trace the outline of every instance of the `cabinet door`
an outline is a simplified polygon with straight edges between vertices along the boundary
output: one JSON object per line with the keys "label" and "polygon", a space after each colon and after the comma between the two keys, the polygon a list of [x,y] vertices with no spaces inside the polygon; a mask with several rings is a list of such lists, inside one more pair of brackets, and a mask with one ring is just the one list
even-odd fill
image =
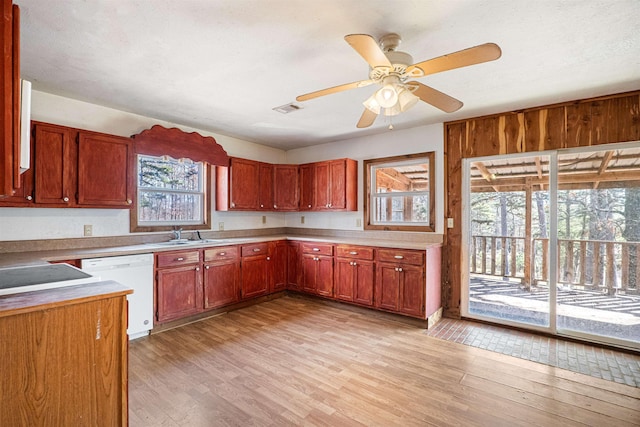
{"label": "cabinet door", "polygon": [[316,290],[317,294],[330,297],[333,297],[334,280],[333,259],[332,257],[318,256],[316,258],[317,269],[316,282]]}
{"label": "cabinet door", "polygon": [[353,280],[353,302],[365,305],[372,306],[373,304],[374,288],[374,266],[373,262],[366,261],[354,260],[353,268],[355,272],[355,276]]}
{"label": "cabinet door", "polygon": [[273,165],[265,163],[259,163],[259,179],[258,183],[259,187],[259,204],[258,206],[259,210],[274,210],[274,188]]}
{"label": "cabinet door", "polygon": [[398,268],[396,265],[388,264],[378,264],[376,272],[375,291],[375,306],[381,308],[389,310],[398,311],[399,305],[400,289]]}
{"label": "cabinet door", "polygon": [[78,205],[113,207],[130,207],[132,203],[132,195],[131,186],[133,182],[131,175],[134,170],[131,164],[133,157],[133,144],[130,138],[80,132],[78,136]]}
{"label": "cabinet door", "polygon": [[231,158],[229,171],[230,175],[229,186],[230,209],[239,210],[257,210],[259,203],[259,163],[254,161],[237,158]]}
{"label": "cabinet door", "polygon": [[157,271],[157,320],[161,322],[175,319],[200,312],[203,306],[202,293],[201,272],[199,266],[184,266],[186,267],[173,268]]}
{"label": "cabinet door", "polygon": [[76,170],[73,160],[73,150],[70,129],[63,127],[51,125],[43,125],[37,124],[35,128],[35,163],[34,167],[35,181],[34,190],[36,203],[47,204],[75,205],[75,191],[73,187],[73,179]]}
{"label": "cabinet door", "polygon": [[316,256],[309,254],[304,254],[302,258],[302,290],[306,292],[312,293],[316,293],[316,289],[317,285],[316,283],[317,267]]}
{"label": "cabinet door", "polygon": [[352,302],[354,299],[354,288],[355,270],[353,265],[354,261],[349,259],[336,259],[335,266],[335,297],[338,299]]}
{"label": "cabinet door", "polygon": [[243,300],[266,294],[269,288],[268,267],[268,263],[266,255],[265,256],[253,257],[243,257],[241,263],[241,292]]}
{"label": "cabinet door", "polygon": [[399,311],[405,314],[422,317],[425,309],[425,281],[424,270],[422,267],[406,265],[402,265],[400,273],[401,284],[400,289],[400,304]]}
{"label": "cabinet door", "polygon": [[287,288],[296,290],[300,288],[302,283],[301,278],[301,263],[299,247],[299,242],[288,242],[287,247]]}
{"label": "cabinet door", "polygon": [[302,211],[314,209],[316,205],[315,198],[315,164],[304,164],[299,167],[299,181],[300,193],[299,210]]}
{"label": "cabinet door", "polygon": [[20,184],[19,169],[19,143],[20,139],[19,128],[20,121],[19,100],[20,87],[19,36],[20,29],[19,10],[18,5],[12,5],[12,1],[4,0],[0,6],[0,12],[3,18],[2,31],[0,31],[0,43],[3,54],[0,58],[0,62],[2,66],[0,73],[0,113],[0,196],[12,196]]}
{"label": "cabinet door", "polygon": [[319,210],[325,210],[330,208],[330,162],[320,162],[315,164],[315,208]]}
{"label": "cabinet door", "polygon": [[288,246],[286,241],[279,241],[272,244],[271,255],[269,258],[269,276],[271,279],[269,292],[275,292],[285,290],[287,285],[287,266]]}
{"label": "cabinet door", "polygon": [[220,307],[234,303],[239,300],[239,288],[238,290],[240,265],[237,261],[223,263],[205,264],[203,277],[204,281],[204,309],[210,309]]}
{"label": "cabinet door", "polygon": [[299,174],[297,165],[274,165],[274,209],[280,211],[293,211],[298,209],[299,203],[299,187],[298,178]]}
{"label": "cabinet door", "polygon": [[329,207],[332,209],[346,209],[346,185],[347,187],[346,178],[346,160],[337,160],[329,162],[330,174],[329,195]]}

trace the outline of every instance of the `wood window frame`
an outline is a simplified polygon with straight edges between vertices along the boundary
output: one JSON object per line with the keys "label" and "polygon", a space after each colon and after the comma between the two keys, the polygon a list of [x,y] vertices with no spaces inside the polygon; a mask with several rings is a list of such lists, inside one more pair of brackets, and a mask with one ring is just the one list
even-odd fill
{"label": "wood window frame", "polygon": [[[364,230],[400,231],[431,232],[435,232],[435,151],[426,152],[381,158],[364,160],[363,163],[364,177],[363,181],[364,193],[363,201],[364,209]],[[380,224],[373,224],[371,217],[372,212],[371,203],[372,196],[371,181],[371,172],[372,166],[379,166],[380,164],[400,162],[410,160],[420,159],[425,158],[429,164],[429,219],[427,224],[418,223]]]}

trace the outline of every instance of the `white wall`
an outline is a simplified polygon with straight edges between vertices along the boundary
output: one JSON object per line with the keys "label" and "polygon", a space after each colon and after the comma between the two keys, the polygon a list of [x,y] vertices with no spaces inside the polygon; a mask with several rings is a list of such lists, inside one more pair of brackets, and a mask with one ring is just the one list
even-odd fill
{"label": "white wall", "polygon": [[[285,163],[286,155],[284,151],[234,138],[113,109],[33,90],[32,97],[32,120],[45,122],[123,136],[131,136],[156,124],[168,127],[177,127],[187,132],[197,132],[206,136],[213,136],[229,155],[275,163]],[[67,238],[83,237],[83,225],[90,223],[93,227],[93,236],[120,236],[129,234],[129,211],[120,209],[106,209],[0,208],[0,241]],[[283,213],[237,213],[212,211],[212,222],[214,229],[218,229],[219,223],[224,222],[224,230],[247,229],[270,227],[283,227],[285,220]],[[266,224],[262,224],[262,215],[266,216]]]}
{"label": "white wall", "polygon": [[[363,160],[432,151],[435,151],[435,173],[436,233],[443,234],[444,198],[444,169],[443,148],[444,128],[442,123],[403,130],[391,130],[381,134],[291,150],[287,152],[287,163],[298,164],[347,157],[358,161],[358,212],[346,212],[286,213],[286,227],[317,228],[353,230],[363,230],[362,225],[358,226],[358,219],[363,224]],[[301,216],[304,216],[304,224],[301,224]]]}

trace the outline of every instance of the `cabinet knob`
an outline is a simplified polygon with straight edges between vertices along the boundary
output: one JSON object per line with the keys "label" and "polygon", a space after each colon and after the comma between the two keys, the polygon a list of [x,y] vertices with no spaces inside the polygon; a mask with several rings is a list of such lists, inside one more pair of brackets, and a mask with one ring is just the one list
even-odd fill
{"label": "cabinet knob", "polygon": [[309,203],[308,208],[311,208],[313,206],[310,204]]}
{"label": "cabinet knob", "polygon": [[127,199],[126,203],[127,201],[127,204],[132,204],[132,200],[131,199]]}
{"label": "cabinet knob", "polygon": [[260,204],[260,208],[264,208],[264,205],[262,204]]}
{"label": "cabinet knob", "polygon": [[328,206],[330,209],[332,207],[332,203],[329,203]]}
{"label": "cabinet knob", "polygon": [[30,201],[34,198],[30,195],[29,195],[25,197],[27,198],[26,199],[29,201]]}
{"label": "cabinet knob", "polygon": [[65,202],[69,202],[69,198],[68,197],[64,197],[63,200]]}
{"label": "cabinet knob", "polygon": [[235,203],[233,202],[230,203],[230,204],[233,209],[235,207]]}
{"label": "cabinet knob", "polygon": [[273,208],[274,206],[274,209],[277,209],[277,205],[274,204]]}
{"label": "cabinet knob", "polygon": [[267,261],[271,261],[269,260],[272,258],[268,257],[266,259]]}
{"label": "cabinet knob", "polygon": [[200,271],[200,267],[195,267],[195,271]]}
{"label": "cabinet knob", "polygon": [[354,266],[357,266],[357,263],[355,262],[354,261],[352,265]]}
{"label": "cabinet knob", "polygon": [[211,266],[207,265],[206,264],[205,269],[209,270],[207,269],[210,269],[210,267]]}
{"label": "cabinet knob", "polygon": [[398,271],[401,272],[404,270],[402,268],[398,268]]}

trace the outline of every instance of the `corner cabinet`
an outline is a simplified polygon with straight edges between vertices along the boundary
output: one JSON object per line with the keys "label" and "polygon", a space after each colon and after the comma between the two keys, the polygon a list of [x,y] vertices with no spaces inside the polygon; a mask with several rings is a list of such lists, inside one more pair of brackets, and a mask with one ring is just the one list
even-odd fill
{"label": "corner cabinet", "polygon": [[87,131],[46,123],[32,122],[32,168],[23,174],[21,181],[23,187],[16,195],[0,200],[0,206],[48,207],[129,208],[133,205],[132,196],[135,183],[135,156],[133,152],[133,141],[129,138]]}
{"label": "corner cabinet", "polygon": [[300,201],[300,210],[317,211],[357,211],[357,163],[354,159],[340,159],[300,165],[300,186],[301,190]]}

